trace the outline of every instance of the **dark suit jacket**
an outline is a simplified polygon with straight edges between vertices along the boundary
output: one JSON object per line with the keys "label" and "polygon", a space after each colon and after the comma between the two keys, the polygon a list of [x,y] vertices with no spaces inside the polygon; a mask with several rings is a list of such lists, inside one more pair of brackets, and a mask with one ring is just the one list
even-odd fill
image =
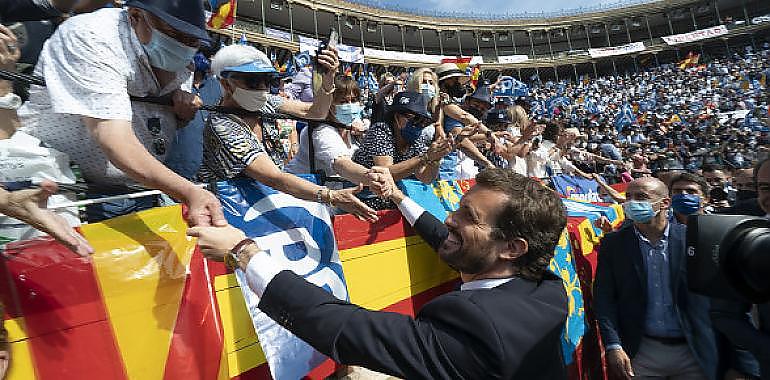
{"label": "dark suit jacket", "polygon": [[[370,311],[337,299],[289,271],[282,271],[270,282],[258,307],[274,320],[317,349],[340,363],[358,365],[407,379],[565,379],[567,374],[562,359],[560,338],[567,315],[567,297],[560,279],[550,273],[539,283],[516,278],[495,288],[451,292],[436,298],[424,306],[415,318],[395,313]],[[441,222],[426,212],[418,220],[415,227],[434,248],[446,236],[446,231]]]}
{"label": "dark suit jacket", "polygon": [[[620,344],[631,359],[637,353],[644,331],[644,325],[647,303],[647,274],[639,244],[639,240],[634,231],[633,226],[629,225],[605,236],[599,250],[594,292],[594,306],[604,345]],[[717,349],[715,339],[708,312],[709,308],[709,298],[689,292],[686,284],[685,241],[685,226],[677,223],[670,223],[668,250],[673,299],[680,326],[691,349],[706,374],[713,379],[717,377]]]}
{"label": "dark suit jacket", "polygon": [[751,371],[745,371],[756,376],[760,374],[763,380],[770,380],[770,303],[757,305],[758,328],[752,324],[749,315],[752,305],[747,303],[714,299],[712,303],[711,316],[715,328],[722,333],[735,345],[750,352],[758,362],[759,368],[759,373]]}

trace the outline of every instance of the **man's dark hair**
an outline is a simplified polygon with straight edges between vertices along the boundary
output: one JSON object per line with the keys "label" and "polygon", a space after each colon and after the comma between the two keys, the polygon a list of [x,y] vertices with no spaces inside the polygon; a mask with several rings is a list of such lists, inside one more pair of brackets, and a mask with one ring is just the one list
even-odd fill
{"label": "man's dark hair", "polygon": [[689,182],[696,183],[699,187],[704,197],[709,197],[710,187],[704,177],[689,172],[685,172],[674,175],[669,181],[669,190],[670,194],[673,194],[673,187],[675,183],[680,182]]}
{"label": "man's dark hair", "polygon": [[754,185],[756,188],[757,182],[758,173],[762,167],[766,164],[770,163],[770,157],[761,160],[754,166],[753,171],[753,179]]}
{"label": "man's dark hair", "polygon": [[555,143],[562,129],[561,124],[553,121],[548,121],[544,130],[542,134],[542,139],[551,141]]}
{"label": "man's dark hair", "polygon": [[561,200],[556,193],[534,180],[509,170],[495,168],[484,170],[476,176],[476,185],[506,193],[508,199],[494,223],[493,238],[501,240],[511,240],[515,238],[522,238],[528,242],[528,252],[516,260],[516,264],[518,277],[539,282],[547,269],[567,222],[566,211]]}

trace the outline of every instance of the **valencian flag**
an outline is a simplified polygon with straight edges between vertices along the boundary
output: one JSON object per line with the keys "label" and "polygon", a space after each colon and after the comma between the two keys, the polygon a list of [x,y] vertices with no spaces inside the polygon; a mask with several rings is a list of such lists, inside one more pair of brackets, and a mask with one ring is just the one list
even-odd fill
{"label": "valencian flag", "polygon": [[237,5],[237,0],[208,0],[211,6],[212,12],[211,18],[208,21],[208,26],[215,29],[222,29],[228,27],[234,23]]}

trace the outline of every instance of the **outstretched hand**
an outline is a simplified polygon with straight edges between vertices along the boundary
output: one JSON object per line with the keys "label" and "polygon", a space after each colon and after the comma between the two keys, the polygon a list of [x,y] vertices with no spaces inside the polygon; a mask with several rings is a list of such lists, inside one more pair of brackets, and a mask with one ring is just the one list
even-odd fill
{"label": "outstretched hand", "polygon": [[332,190],[330,193],[330,200],[333,205],[353,215],[359,219],[371,222],[376,222],[378,219],[376,211],[371,208],[359,200],[355,195],[363,189],[363,184],[359,184],[357,187],[340,190]]}
{"label": "outstretched hand", "polygon": [[75,253],[82,257],[86,257],[94,252],[88,242],[69,225],[65,219],[45,208],[49,197],[58,191],[57,185],[53,182],[45,180],[41,183],[39,188],[22,190],[11,192],[1,191],[6,193],[7,202],[0,202],[0,213],[21,220],[35,228],[48,234]]}

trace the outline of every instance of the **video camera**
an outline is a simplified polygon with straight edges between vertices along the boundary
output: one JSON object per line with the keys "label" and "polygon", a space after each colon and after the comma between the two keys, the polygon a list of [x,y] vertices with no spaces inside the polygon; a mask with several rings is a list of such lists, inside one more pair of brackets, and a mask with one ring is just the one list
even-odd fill
{"label": "video camera", "polygon": [[711,297],[742,301],[756,304],[770,301],[770,220],[749,216],[723,215],[694,215],[689,217],[687,227],[687,266],[689,287],[692,291]]}

